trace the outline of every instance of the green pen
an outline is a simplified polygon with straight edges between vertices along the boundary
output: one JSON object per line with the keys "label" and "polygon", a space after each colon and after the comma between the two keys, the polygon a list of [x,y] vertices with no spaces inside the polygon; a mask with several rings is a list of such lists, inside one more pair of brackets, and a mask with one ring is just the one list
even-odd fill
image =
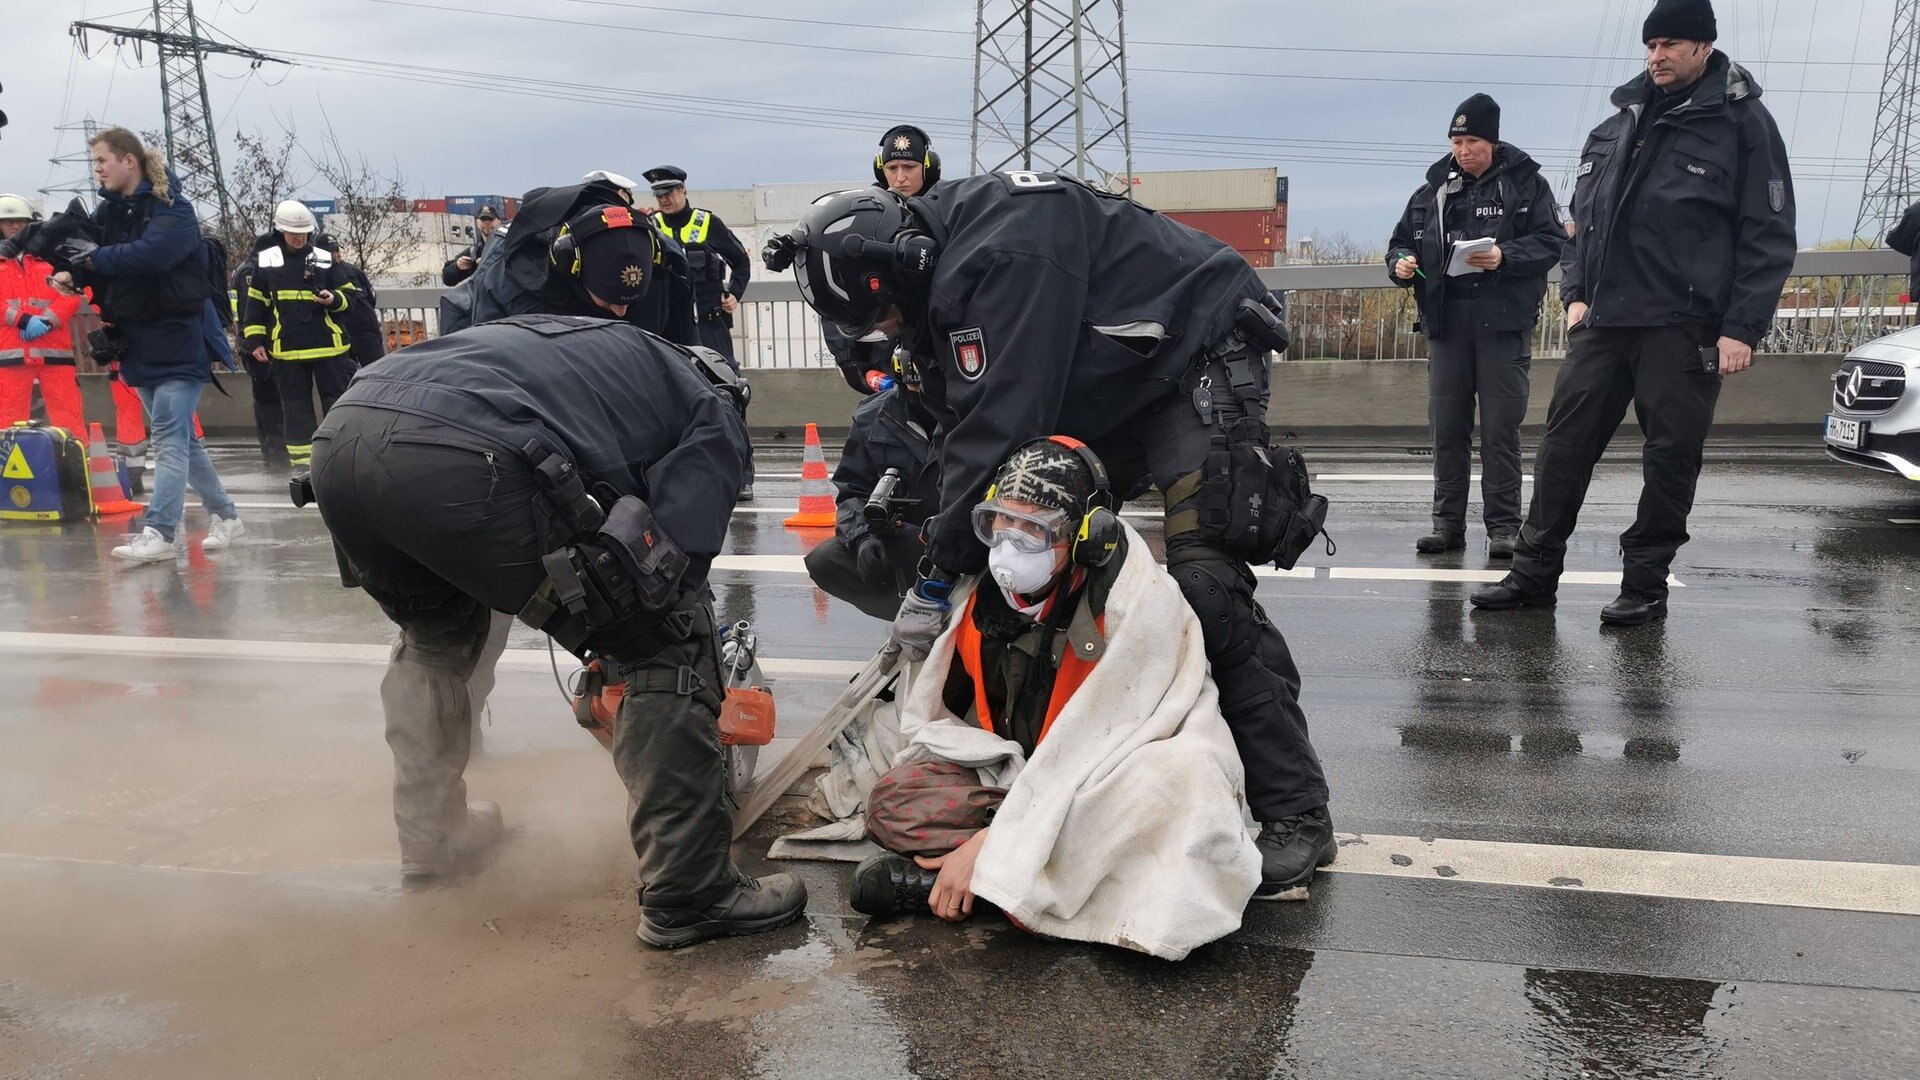
{"label": "green pen", "polygon": [[[1426,277],[1423,270],[1416,265],[1415,272],[1416,276],[1425,281]],[[1401,258],[1413,258],[1414,254],[1410,252],[1406,252]]]}

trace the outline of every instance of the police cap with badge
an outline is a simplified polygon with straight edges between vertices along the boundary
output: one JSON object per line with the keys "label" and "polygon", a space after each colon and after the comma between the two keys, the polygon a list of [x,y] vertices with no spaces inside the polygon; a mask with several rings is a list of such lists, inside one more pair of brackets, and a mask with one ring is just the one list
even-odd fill
{"label": "police cap with badge", "polygon": [[661,166],[643,172],[643,177],[651,186],[652,193],[657,197],[676,188],[684,188],[688,175],[685,170],[674,166]]}

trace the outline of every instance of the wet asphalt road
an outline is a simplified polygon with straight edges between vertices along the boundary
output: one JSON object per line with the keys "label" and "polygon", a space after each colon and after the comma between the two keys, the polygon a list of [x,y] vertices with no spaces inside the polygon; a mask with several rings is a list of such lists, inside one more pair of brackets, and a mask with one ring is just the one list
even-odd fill
{"label": "wet asphalt road", "polygon": [[[279,1070],[208,1003],[268,975],[240,974],[223,991],[201,987],[137,934],[129,956],[70,966],[60,958],[90,951],[84,929],[0,929],[0,1063],[26,1075],[194,1075],[387,1075],[405,999],[458,1027],[424,1075],[1806,1077],[1920,1077],[1920,916],[1911,876],[1895,876],[1892,905],[1858,899],[1871,864],[1920,864],[1920,486],[1835,465],[1798,448],[1746,445],[1712,450],[1666,625],[1604,631],[1605,584],[1565,586],[1557,610],[1473,615],[1454,571],[1490,570],[1482,549],[1426,560],[1410,550],[1426,523],[1424,459],[1367,447],[1332,447],[1309,455],[1333,504],[1338,556],[1312,553],[1313,576],[1263,580],[1261,597],[1293,645],[1346,849],[1305,905],[1255,905],[1242,931],[1180,965],[1024,937],[1001,924],[868,924],[844,906],[844,867],[803,864],[813,895],[806,926],[664,956],[631,947],[632,901],[618,864],[549,872],[537,897],[492,895],[487,874],[433,908],[392,894],[391,827],[383,825],[375,652],[288,664],[266,642],[380,645],[389,630],[364,595],[339,589],[317,515],[282,507],[285,483],[235,446],[217,455],[250,529],[234,551],[209,557],[193,543],[177,568],[106,566],[113,526],[0,531],[0,654],[22,691],[0,709],[0,899],[54,914],[136,894],[163,931],[188,908],[320,916],[394,950],[447,943],[450,970],[473,967],[436,911],[488,948],[533,950],[489,960],[527,994],[435,1010],[433,989],[413,992]],[[811,721],[885,630],[772,562],[714,573],[722,617],[755,621],[765,655],[782,659],[780,753]],[[561,712],[540,652],[504,670],[476,779],[533,801],[499,876],[554,859],[546,827],[586,813],[537,801],[543,778],[605,768]],[[1638,462],[1616,457],[1601,467],[1568,566],[1609,575],[1638,490]],[[769,513],[737,513],[728,556],[799,556],[806,540]],[[521,1046],[561,1030],[605,1044],[524,1062],[480,1051],[508,1016]],[[758,508],[792,506],[798,453],[762,451]],[[291,828],[274,802],[311,790],[346,807],[327,828]],[[169,762],[166,747],[202,743],[235,753],[232,782],[197,783],[191,754]],[[1497,856],[1520,849],[1558,868],[1553,881],[1503,878]],[[56,634],[159,641],[152,656],[112,656]],[[1606,850],[1643,853],[1644,882],[1607,887]],[[1704,887],[1666,853],[1719,856]],[[1787,873],[1790,893],[1757,903],[1758,879]],[[512,915],[467,924],[465,905],[497,902]],[[547,963],[580,967],[555,988],[536,978]],[[203,656],[178,656],[184,638],[230,643]],[[768,836],[755,834],[738,853],[757,868]],[[178,879],[218,865],[215,884]],[[116,829],[160,838],[119,844]]]}

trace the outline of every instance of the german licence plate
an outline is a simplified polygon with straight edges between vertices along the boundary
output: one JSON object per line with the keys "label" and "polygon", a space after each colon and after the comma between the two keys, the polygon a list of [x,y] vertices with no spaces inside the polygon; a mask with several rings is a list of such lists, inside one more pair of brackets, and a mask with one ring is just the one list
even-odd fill
{"label": "german licence plate", "polygon": [[1832,444],[1857,450],[1863,446],[1867,427],[1867,422],[1829,415],[1826,420],[1825,441]]}

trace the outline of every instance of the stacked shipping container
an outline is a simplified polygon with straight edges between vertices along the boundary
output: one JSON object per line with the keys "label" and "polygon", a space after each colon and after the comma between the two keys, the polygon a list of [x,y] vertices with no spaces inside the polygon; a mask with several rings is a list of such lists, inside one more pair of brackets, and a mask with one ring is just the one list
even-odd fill
{"label": "stacked shipping container", "polygon": [[1275,254],[1286,250],[1288,181],[1272,168],[1259,169],[1195,170],[1135,174],[1131,177],[1116,177],[1113,186],[1116,191],[1130,187],[1135,200],[1231,246],[1257,268],[1275,266]]}

